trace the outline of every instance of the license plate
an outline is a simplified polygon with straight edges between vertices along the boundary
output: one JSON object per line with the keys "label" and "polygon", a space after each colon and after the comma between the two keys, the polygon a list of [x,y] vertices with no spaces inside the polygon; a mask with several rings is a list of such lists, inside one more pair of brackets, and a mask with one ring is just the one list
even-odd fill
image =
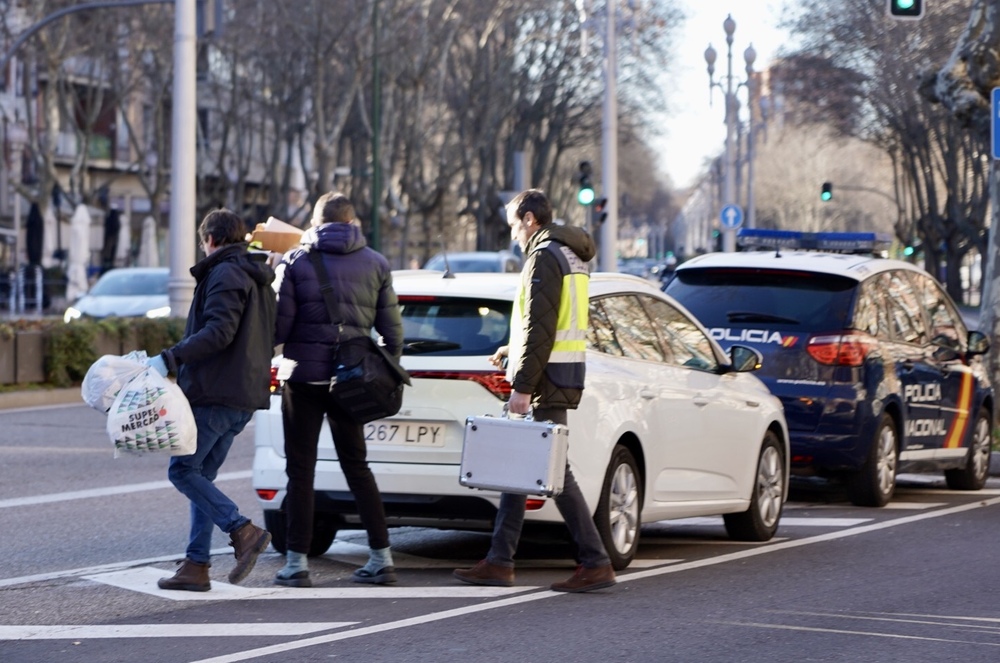
{"label": "license plate", "polygon": [[428,423],[412,422],[373,422],[364,425],[364,432],[366,444],[373,445],[423,446],[432,447],[443,447],[445,443],[445,425]]}

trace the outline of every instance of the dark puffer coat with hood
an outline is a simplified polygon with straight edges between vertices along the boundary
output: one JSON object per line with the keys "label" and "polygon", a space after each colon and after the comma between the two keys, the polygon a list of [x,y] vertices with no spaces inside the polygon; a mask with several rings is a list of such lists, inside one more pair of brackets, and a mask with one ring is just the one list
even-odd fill
{"label": "dark puffer coat with hood", "polygon": [[[277,269],[275,288],[278,292],[276,343],[284,344],[282,364],[279,369],[279,378],[296,382],[327,382],[334,373],[333,352],[337,341],[370,334],[373,327],[382,338],[388,351],[398,358],[402,352],[403,335],[400,311],[387,260],[382,255],[368,247],[360,228],[352,224],[332,222],[309,229],[303,236],[300,247],[288,252]],[[342,323],[341,329],[331,321],[315,270],[308,257],[308,251],[320,250],[330,279],[336,307],[336,322]]]}
{"label": "dark puffer coat with hood", "polygon": [[270,364],[274,349],[275,296],[271,286],[275,276],[262,254],[248,254],[246,242],[221,247],[191,268],[196,284],[183,340],[161,353],[169,369],[177,374],[177,383],[193,406],[220,405],[242,410],[267,409],[270,401]]}

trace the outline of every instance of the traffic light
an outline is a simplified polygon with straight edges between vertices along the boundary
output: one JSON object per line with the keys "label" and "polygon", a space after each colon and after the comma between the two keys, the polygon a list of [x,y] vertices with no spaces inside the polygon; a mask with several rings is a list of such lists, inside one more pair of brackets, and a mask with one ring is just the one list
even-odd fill
{"label": "traffic light", "polygon": [[832,182],[823,182],[821,189],[821,199],[823,202],[827,202],[831,200],[833,196],[832,187]]}
{"label": "traffic light", "polygon": [[579,184],[578,195],[578,202],[582,205],[591,205],[595,199],[595,192],[591,181],[592,167],[589,161],[581,161],[577,180]]}
{"label": "traffic light", "polygon": [[893,18],[904,20],[916,20],[922,17],[924,10],[924,0],[887,0],[888,6],[888,15]]}
{"label": "traffic light", "polygon": [[593,210],[594,214],[593,219],[596,224],[600,224],[604,222],[608,215],[606,210],[607,200],[606,196],[596,199],[593,203]]}

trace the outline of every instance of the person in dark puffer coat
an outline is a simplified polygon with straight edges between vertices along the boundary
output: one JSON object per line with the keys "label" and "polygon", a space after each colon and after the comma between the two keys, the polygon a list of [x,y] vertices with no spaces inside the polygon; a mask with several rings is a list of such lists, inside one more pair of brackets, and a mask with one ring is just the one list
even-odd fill
{"label": "person in dark puffer coat", "polygon": [[[396,582],[384,509],[376,481],[367,463],[363,427],[338,407],[329,394],[329,382],[334,373],[334,347],[339,341],[370,334],[373,327],[380,334],[388,351],[398,358],[402,352],[403,334],[400,312],[387,260],[367,246],[351,203],[343,194],[329,193],[321,197],[314,208],[311,229],[304,233],[300,247],[287,253],[278,267],[275,285],[278,295],[276,342],[285,345],[278,377],[285,380],[282,402],[288,492],[284,507],[287,515],[287,542],[286,565],[277,574],[275,584],[298,587],[311,587],[307,559],[311,545],[315,505],[313,485],[319,436],[325,414],[328,420],[340,464],[368,536],[371,555],[367,564],[353,573],[353,582],[379,584]],[[315,270],[307,257],[310,251],[320,251],[332,285],[336,320],[332,321]]]}

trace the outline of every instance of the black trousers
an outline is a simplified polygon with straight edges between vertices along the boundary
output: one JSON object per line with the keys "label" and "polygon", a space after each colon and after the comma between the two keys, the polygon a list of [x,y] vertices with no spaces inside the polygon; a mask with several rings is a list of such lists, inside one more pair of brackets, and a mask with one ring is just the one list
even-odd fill
{"label": "black trousers", "polygon": [[368,534],[369,546],[374,549],[389,548],[389,536],[383,505],[377,484],[366,460],[366,447],[363,434],[363,425],[355,422],[333,402],[327,386],[298,382],[285,382],[282,398],[283,425],[288,482],[285,506],[288,527],[287,534],[288,550],[300,553],[309,553],[315,512],[314,481],[319,436],[325,415],[329,423],[338,459],[349,488],[354,497],[360,518]]}

